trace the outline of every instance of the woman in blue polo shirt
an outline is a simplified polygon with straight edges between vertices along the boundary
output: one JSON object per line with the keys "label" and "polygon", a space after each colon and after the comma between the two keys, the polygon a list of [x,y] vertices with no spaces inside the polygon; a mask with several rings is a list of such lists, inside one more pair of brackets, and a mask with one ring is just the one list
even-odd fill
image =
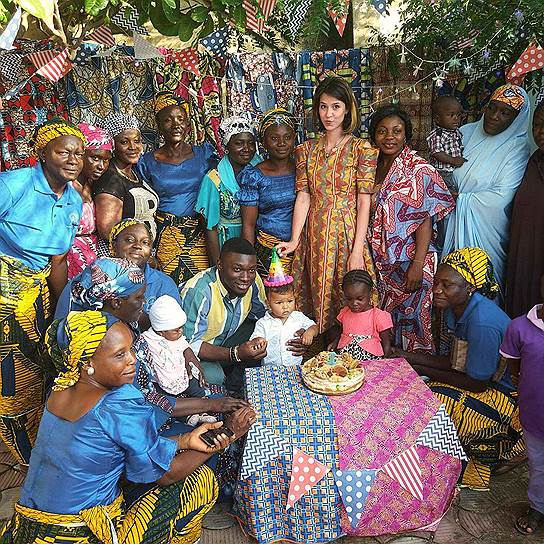
{"label": "woman in blue polo shirt", "polygon": [[512,382],[500,356],[499,349],[510,318],[491,300],[498,293],[499,287],[494,278],[492,265],[487,254],[479,248],[463,248],[449,254],[444,258],[435,275],[433,284],[434,306],[444,312],[444,320],[451,338],[448,348],[436,356],[395,350],[395,354],[406,357],[418,373],[431,379],[429,387],[444,405],[455,425],[462,444],[470,460],[463,473],[463,484],[473,489],[483,490],[488,489],[491,470],[500,463],[522,453],[524,449]]}
{"label": "woman in blue polo shirt", "polygon": [[78,178],[83,166],[85,139],[80,129],[58,118],[39,126],[34,137],[34,149],[39,158],[37,166],[0,173],[0,303],[2,318],[0,329],[1,369],[0,378],[0,435],[10,450],[20,463],[27,465],[43,408],[44,394],[44,377],[41,365],[40,344],[50,315],[49,290],[57,298],[67,281],[66,254],[71,247],[79,224],[82,210],[82,199],[70,183]]}
{"label": "woman in blue polo shirt", "polygon": [[145,153],[138,164],[139,173],[153,188],[159,196],[159,206],[155,218],[157,224],[156,257],[160,269],[171,277],[176,284],[186,281],[200,271],[208,268],[209,264],[206,242],[205,227],[202,220],[194,209],[203,177],[217,163],[213,147],[208,142],[201,145],[191,145],[185,141],[190,128],[188,105],[179,97],[170,92],[161,92],[156,96],[155,103],[156,123],[165,143],[154,152]]}

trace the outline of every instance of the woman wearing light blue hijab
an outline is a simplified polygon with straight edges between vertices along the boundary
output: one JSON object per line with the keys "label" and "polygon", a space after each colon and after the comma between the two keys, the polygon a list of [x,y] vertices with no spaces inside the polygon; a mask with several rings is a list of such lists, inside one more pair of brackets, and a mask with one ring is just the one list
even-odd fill
{"label": "woman wearing light blue hijab", "polygon": [[458,190],[456,207],[447,220],[447,224],[443,255],[464,247],[479,247],[489,255],[501,290],[498,302],[502,304],[504,291],[506,259],[508,245],[510,213],[515,194],[522,180],[529,156],[529,147],[527,137],[529,125],[529,101],[526,92],[519,86],[508,84],[497,89],[493,94],[480,121],[462,126],[465,164],[453,172],[453,180]]}

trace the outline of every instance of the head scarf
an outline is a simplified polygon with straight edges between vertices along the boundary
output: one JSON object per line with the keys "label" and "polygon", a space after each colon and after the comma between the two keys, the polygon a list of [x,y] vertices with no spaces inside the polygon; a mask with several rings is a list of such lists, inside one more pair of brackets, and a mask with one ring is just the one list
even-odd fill
{"label": "head scarf", "polygon": [[187,102],[181,97],[169,91],[163,91],[158,93],[155,97],[155,104],[154,106],[155,114],[157,114],[164,109],[169,108],[167,107],[177,106],[184,110],[187,116],[189,116],[189,106]]}
{"label": "head scarf", "polygon": [[139,267],[125,259],[109,258],[100,258],[90,265],[73,280],[71,288],[71,299],[84,308],[93,309],[102,309],[104,301],[118,298],[126,298],[146,285],[144,272]]}
{"label": "head scarf", "polygon": [[139,131],[140,129],[138,120],[133,116],[121,113],[112,113],[102,120],[102,127],[114,138],[124,131],[127,130],[134,129]]}
{"label": "head scarf", "polygon": [[479,248],[463,248],[450,253],[443,259],[442,263],[450,266],[464,278],[468,283],[472,285],[486,297],[493,299],[498,292],[499,287],[495,280],[493,272],[493,266],[486,252]]}
{"label": "head scarf", "polygon": [[254,124],[247,119],[239,116],[233,116],[223,120],[220,125],[220,135],[221,133],[223,147],[227,146],[232,136],[246,132],[250,133],[256,138],[256,132]]}
{"label": "head scarf", "polygon": [[525,102],[524,94],[522,90],[519,86],[508,83],[496,89],[492,95],[490,99],[491,100],[502,102],[507,104],[519,112],[521,110]]}
{"label": "head scarf", "polygon": [[76,126],[68,122],[61,118],[57,117],[48,121],[41,125],[35,130],[33,138],[33,146],[37,155],[46,147],[48,143],[57,138],[63,136],[74,136],[78,138],[82,141],[84,146],[87,146],[87,141],[82,131]]}
{"label": "head scarf", "polygon": [[266,129],[273,125],[279,125],[284,124],[290,127],[296,132],[296,122],[295,118],[292,113],[287,110],[283,108],[277,108],[269,110],[265,113],[261,121],[259,129],[259,135],[262,140],[264,136]]}
{"label": "head scarf", "polygon": [[153,235],[147,224],[141,221],[137,220],[133,218],[128,218],[119,222],[113,226],[109,236],[109,248],[112,255],[116,254],[115,253],[115,243],[117,238],[121,232],[130,227],[136,225],[140,225],[145,227],[149,234],[152,241],[153,239]]}
{"label": "head scarf", "polygon": [[84,123],[80,123],[77,127],[81,130],[87,141],[86,150],[96,150],[113,151],[114,145],[113,139],[107,131],[97,126]]}
{"label": "head scarf", "polygon": [[53,391],[62,391],[76,384],[80,380],[81,367],[91,359],[109,329],[118,319],[111,315],[96,311],[85,311],[81,312],[70,312],[66,318],[54,321],[46,332],[45,343],[58,374],[54,381]]}
{"label": "head scarf", "polygon": [[187,318],[185,313],[177,301],[172,297],[168,295],[162,295],[156,299],[149,312],[149,317],[153,330],[160,332],[160,331],[173,330],[183,326],[186,322]]}

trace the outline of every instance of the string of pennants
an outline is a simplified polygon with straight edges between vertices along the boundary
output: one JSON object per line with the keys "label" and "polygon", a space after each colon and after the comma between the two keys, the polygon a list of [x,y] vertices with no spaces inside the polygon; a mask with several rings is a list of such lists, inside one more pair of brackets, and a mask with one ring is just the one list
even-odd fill
{"label": "string of pennants", "polygon": [[377,468],[362,468],[354,470],[333,470],[279,436],[263,425],[257,424],[249,429],[241,467],[240,478],[244,480],[264,469],[272,460],[280,456],[291,456],[291,474],[286,506],[286,512],[290,509],[332,470],[335,484],[344,505],[348,519],[353,528],[356,528],[364,512],[366,502],[378,473],[382,472],[397,483],[411,495],[420,500],[424,499],[421,467],[417,447],[421,446],[440,451],[463,461],[468,460],[457,435],[454,424],[442,404],[439,409],[422,431],[413,445],[381,467]]}
{"label": "string of pennants", "polygon": [[[27,55],[37,69],[37,73],[55,83],[73,68],[72,60],[76,63],[86,61],[86,56],[79,50],[71,51],[67,48],[61,51],[48,50],[31,53]],[[127,12],[119,12],[112,19],[112,23],[124,30],[132,33],[134,40],[134,58],[139,60],[159,58],[164,54],[144,38],[148,33],[145,28],[138,24],[138,12],[133,8]],[[261,34],[270,28],[265,24],[276,7],[277,0],[255,0],[258,6],[258,10],[252,0],[243,0],[243,6],[246,12],[246,25],[250,29]],[[288,21],[291,33],[296,36],[313,0],[285,0],[285,8],[289,14]],[[199,40],[200,44],[216,56],[226,56],[229,27],[224,27]],[[109,48],[92,56],[108,57],[114,53],[116,45],[115,39],[110,29],[103,25],[91,31],[84,41],[91,41]],[[12,50],[22,20],[22,11],[19,7],[0,36],[0,49],[7,51]],[[185,49],[174,55],[169,54],[169,61],[177,62],[184,68],[200,76],[197,51],[193,49]],[[344,34],[350,0],[343,0],[343,10],[337,11],[330,3],[328,11],[340,35]],[[387,0],[371,0],[372,5],[381,15],[387,12]]]}

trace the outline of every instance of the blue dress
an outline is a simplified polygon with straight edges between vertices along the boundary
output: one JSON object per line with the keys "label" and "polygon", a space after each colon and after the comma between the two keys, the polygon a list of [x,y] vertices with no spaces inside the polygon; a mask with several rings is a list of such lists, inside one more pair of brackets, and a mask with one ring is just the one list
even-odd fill
{"label": "blue dress", "polygon": [[159,194],[159,202],[158,211],[170,214],[179,217],[196,216],[194,209],[201,183],[204,176],[211,168],[215,167],[216,161],[215,151],[211,144],[205,143],[200,146],[192,146],[194,156],[177,165],[158,161],[153,152],[148,152],[143,155],[137,166],[137,171],[153,188]]}
{"label": "blue dress", "polygon": [[153,416],[153,410],[145,400],[141,392],[131,385],[124,385],[106,393],[90,411],[74,422],[61,419],[45,409],[31,459],[29,470],[21,492],[20,503],[24,506],[51,513],[76,514],[83,510],[94,506],[111,504],[120,494],[118,483],[123,473],[129,481],[136,483],[151,483],[159,479],[169,470],[177,448],[177,442],[159,436]]}

